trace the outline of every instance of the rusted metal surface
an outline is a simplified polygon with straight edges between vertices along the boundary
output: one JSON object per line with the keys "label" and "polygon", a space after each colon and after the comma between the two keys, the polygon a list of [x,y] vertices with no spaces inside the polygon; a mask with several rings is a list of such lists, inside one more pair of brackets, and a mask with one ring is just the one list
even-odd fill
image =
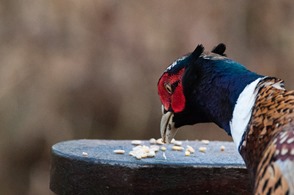
{"label": "rusted metal surface", "polygon": [[[52,148],[52,156],[50,186],[51,190],[57,194],[139,194],[201,194],[250,194],[251,186],[247,171],[243,161],[238,153],[234,144],[230,142],[211,142],[207,145],[197,141],[183,141],[183,148],[187,145],[194,147],[195,153],[185,157],[185,151],[171,151],[172,144],[166,145],[167,149],[165,152],[166,160],[163,156],[163,152],[159,151],[154,158],[149,158],[138,160],[127,154],[135,146],[131,145],[131,140],[118,141],[108,140],[73,140],[55,144]],[[116,154],[112,151],[116,149],[122,149],[127,152],[124,154]],[[199,152],[197,148],[204,146],[207,148],[206,153]],[[225,150],[222,152],[219,147],[225,146]],[[143,145],[150,145],[148,141],[144,141]]]}

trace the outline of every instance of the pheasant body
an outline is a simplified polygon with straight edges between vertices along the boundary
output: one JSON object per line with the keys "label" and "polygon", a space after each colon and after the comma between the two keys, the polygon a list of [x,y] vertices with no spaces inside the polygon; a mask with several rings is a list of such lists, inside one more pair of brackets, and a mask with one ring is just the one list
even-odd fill
{"label": "pheasant body", "polygon": [[280,194],[289,194],[289,192],[294,193],[294,188],[293,184],[294,178],[294,130],[294,91],[288,91],[283,88],[283,83],[281,80],[274,78],[266,78],[258,83],[256,88],[257,94],[255,103],[252,109],[252,115],[248,127],[243,136],[243,139],[240,144],[239,149],[240,153],[245,161],[247,167],[255,179],[255,190],[256,194],[269,194],[273,193]]}
{"label": "pheasant body", "polygon": [[294,91],[287,91],[284,87],[283,81],[277,78],[264,76],[255,73],[248,70],[242,65],[232,60],[228,59],[224,53],[226,48],[224,44],[220,44],[210,52],[204,52],[204,48],[200,45],[191,53],[177,60],[169,66],[160,78],[158,82],[158,93],[163,106],[163,114],[161,122],[161,132],[163,141],[168,142],[174,137],[179,127],[199,123],[213,122],[226,131],[233,139],[250,172],[255,194],[294,194]]}

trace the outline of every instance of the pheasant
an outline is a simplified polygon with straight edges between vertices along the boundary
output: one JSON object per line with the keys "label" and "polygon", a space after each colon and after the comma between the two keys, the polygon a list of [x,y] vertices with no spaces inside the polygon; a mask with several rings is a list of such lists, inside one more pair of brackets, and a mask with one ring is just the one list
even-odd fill
{"label": "pheasant", "polygon": [[204,47],[199,44],[192,53],[185,55],[174,62],[164,71],[158,82],[158,92],[162,105],[162,117],[160,127],[162,138],[164,142],[170,142],[175,135],[179,127],[186,125],[193,125],[197,123],[213,122],[232,136],[234,142],[238,150],[245,162],[247,168],[251,176],[254,186],[253,190],[254,194],[294,194],[294,91],[289,91],[285,89],[283,80],[273,77],[260,75],[250,71],[239,63],[227,58],[225,53],[226,47],[222,42],[214,48],[211,52],[204,52]]}

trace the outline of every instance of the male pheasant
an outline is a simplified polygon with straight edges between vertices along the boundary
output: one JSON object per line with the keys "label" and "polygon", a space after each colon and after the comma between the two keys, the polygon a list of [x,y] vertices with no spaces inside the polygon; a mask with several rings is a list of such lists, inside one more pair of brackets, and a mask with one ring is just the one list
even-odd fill
{"label": "male pheasant", "polygon": [[192,125],[197,123],[210,122],[214,122],[232,136],[237,148],[244,160],[253,180],[254,186],[254,194],[294,194],[294,91],[287,91],[284,87],[283,81],[275,77],[263,76],[247,70],[244,66],[226,57],[224,53],[226,48],[224,44],[219,44],[210,52],[204,52],[203,45],[198,45],[193,52],[178,59],[167,68],[158,81],[158,93],[162,103],[163,113],[161,121],[161,134],[164,141],[169,142],[175,135],[179,127],[186,125]]}

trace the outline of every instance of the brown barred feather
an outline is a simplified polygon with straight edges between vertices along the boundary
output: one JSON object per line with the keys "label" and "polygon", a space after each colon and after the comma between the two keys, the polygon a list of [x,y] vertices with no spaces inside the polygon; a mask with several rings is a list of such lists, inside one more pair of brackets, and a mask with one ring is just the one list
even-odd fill
{"label": "brown barred feather", "polygon": [[278,86],[282,85],[283,81],[275,78],[266,78],[259,83],[256,89],[258,91],[255,104],[252,110],[252,115],[246,132],[243,137],[240,147],[240,152],[245,161],[247,167],[255,179],[254,184],[254,190],[255,194],[294,194],[294,91],[288,91]]}

